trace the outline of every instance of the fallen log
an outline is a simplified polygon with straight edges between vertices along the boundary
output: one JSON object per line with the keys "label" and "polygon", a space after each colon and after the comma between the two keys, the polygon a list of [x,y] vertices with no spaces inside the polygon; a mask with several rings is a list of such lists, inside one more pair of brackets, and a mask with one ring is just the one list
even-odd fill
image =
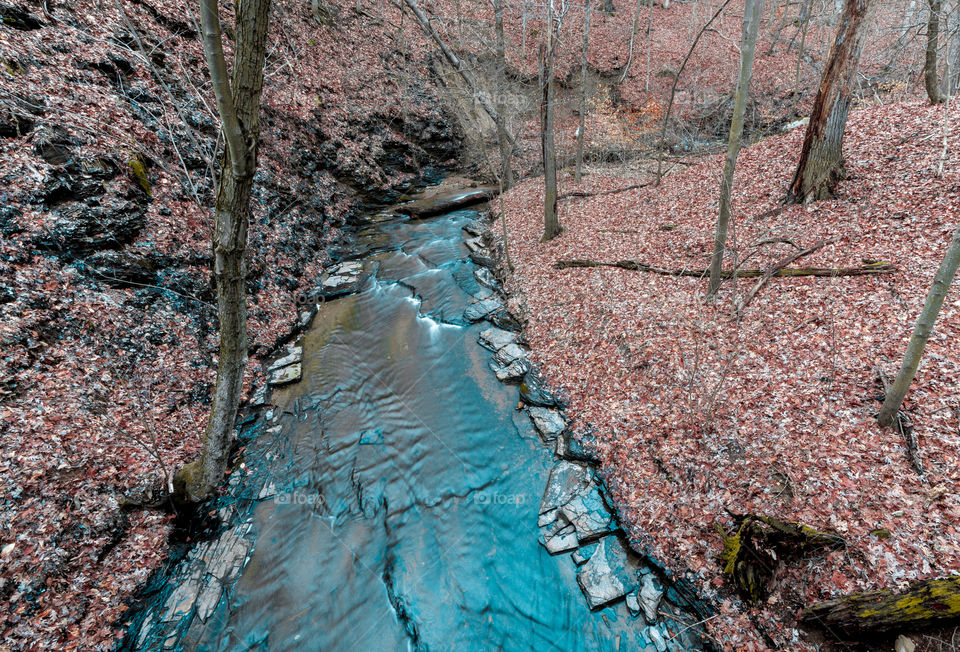
{"label": "fallen log", "polygon": [[835,239],[822,240],[809,248],[795,252],[785,257],[778,261],[766,271],[758,282],[747,294],[740,303],[738,313],[742,313],[750,303],[756,295],[777,272],[784,269],[790,264],[801,258],[817,251],[826,245],[835,241]]}
{"label": "fallen log", "polygon": [[631,190],[643,188],[649,186],[652,182],[635,184],[615,189],[603,191],[574,191],[558,194],[557,201],[570,198],[585,198],[589,197],[602,196],[624,192]]}
{"label": "fallen log", "polygon": [[[647,272],[666,276],[706,278],[709,274],[709,269],[694,270],[690,269],[670,269],[653,266],[639,261],[629,260],[611,261],[599,261],[587,259],[560,259],[554,265],[556,269],[612,267],[635,271]],[[898,267],[888,263],[879,262],[856,267],[826,268],[813,267],[805,268],[785,268],[777,270],[771,275],[774,277],[841,277],[871,275],[896,272]],[[721,270],[721,278],[761,278],[769,271],[762,269],[741,269],[739,270]]]}
{"label": "fallen log", "polygon": [[834,634],[853,638],[865,634],[895,631],[908,631],[936,626],[960,624],[960,575],[944,578],[913,582],[906,591],[898,593],[888,590],[883,590],[854,594],[812,605],[804,610],[802,619],[805,624],[823,629]]}

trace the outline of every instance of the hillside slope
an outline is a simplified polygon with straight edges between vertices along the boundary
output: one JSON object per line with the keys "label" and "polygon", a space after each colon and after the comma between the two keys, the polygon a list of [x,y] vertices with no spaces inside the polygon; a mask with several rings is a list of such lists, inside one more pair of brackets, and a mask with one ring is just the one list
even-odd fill
{"label": "hillside slope", "polygon": [[[845,146],[849,173],[835,200],[801,206],[781,204],[798,157],[803,129],[761,141],[740,153],[733,194],[734,244],[743,267],[765,269],[779,259],[826,239],[831,242],[795,265],[836,268],[883,260],[896,266],[896,273],[861,277],[772,279],[737,318],[734,308],[757,280],[726,281],[716,302],[704,303],[705,281],[610,268],[556,270],[558,259],[637,260],[658,268],[704,270],[712,249],[722,159],[716,158],[666,178],[661,186],[561,202],[562,236],[542,244],[542,182],[527,181],[506,195],[505,210],[517,303],[527,318],[532,347],[557,387],[566,392],[579,429],[592,432],[608,479],[639,549],[647,548],[673,572],[687,575],[715,600],[723,616],[708,623],[717,638],[736,650],[805,647],[793,630],[799,607],[850,591],[903,586],[906,581],[948,574],[960,567],[960,500],[958,482],[960,395],[960,289],[950,292],[905,406],[919,442],[924,475],[913,471],[902,436],[875,423],[882,393],[876,370],[893,378],[934,273],[957,225],[960,173],[955,154],[960,138],[953,132],[943,176],[938,176],[944,108],[910,102],[852,112]],[[848,547],[784,561],[777,566],[771,592],[761,607],[737,606],[717,558],[724,548],[716,526],[729,534],[735,529],[731,514],[754,514],[801,523],[843,536]],[[639,180],[591,176],[584,190],[617,189]]]}

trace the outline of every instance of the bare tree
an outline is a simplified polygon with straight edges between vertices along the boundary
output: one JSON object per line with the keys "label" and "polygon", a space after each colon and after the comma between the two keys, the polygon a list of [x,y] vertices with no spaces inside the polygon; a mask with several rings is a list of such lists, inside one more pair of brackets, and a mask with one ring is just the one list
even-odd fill
{"label": "bare tree", "polygon": [[944,300],[960,263],[960,226],[954,232],[951,243],[937,272],[924,304],[922,311],[917,321],[898,374],[888,391],[878,417],[880,425],[886,427],[893,425],[903,400],[916,373],[926,344],[932,332]]}
{"label": "bare tree", "polygon": [[941,8],[941,0],[928,0],[929,12],[927,27],[924,69],[924,79],[926,91],[931,104],[938,104],[945,101],[938,82],[938,58],[939,28]]}
{"label": "bare tree", "polygon": [[557,191],[556,162],[554,140],[554,101],[555,93],[554,64],[557,35],[565,10],[565,2],[561,2],[561,10],[559,14],[555,11],[555,0],[549,0],[547,6],[545,38],[540,48],[541,94],[540,110],[542,151],[545,189],[544,198],[544,220],[545,228],[543,241],[549,241],[561,232],[557,211]]}
{"label": "bare tree", "polygon": [[178,500],[199,501],[208,498],[220,482],[226,469],[242,390],[243,376],[247,360],[246,299],[245,290],[246,268],[245,256],[252,186],[256,169],[260,126],[260,106],[271,2],[267,0],[236,0],[234,65],[231,80],[224,56],[218,6],[216,0],[200,0],[204,51],[226,142],[214,211],[213,254],[213,272],[216,285],[220,335],[218,369],[213,402],[200,457],[179,471],[174,484]]}
{"label": "bare tree", "polygon": [[719,288],[721,280],[721,270],[726,244],[730,213],[731,193],[736,162],[740,148],[745,116],[745,112],[762,9],[763,0],[746,0],[743,19],[740,63],[740,67],[734,101],[734,106],[728,140],[728,145],[721,185],[719,211],[714,250],[711,262],[708,297],[714,296]]}
{"label": "bare tree", "polygon": [[842,151],[842,142],[863,41],[864,29],[871,0],[845,0],[835,39],[829,51],[811,116],[806,131],[799,163],[790,188],[790,199],[796,202],[831,198],[838,182],[846,176]]}
{"label": "bare tree", "polygon": [[579,184],[581,180],[585,132],[586,112],[587,78],[588,54],[592,6],[590,0],[586,0],[584,11],[584,26],[581,61],[581,83],[579,105],[579,124],[576,134],[576,150],[575,183]]}

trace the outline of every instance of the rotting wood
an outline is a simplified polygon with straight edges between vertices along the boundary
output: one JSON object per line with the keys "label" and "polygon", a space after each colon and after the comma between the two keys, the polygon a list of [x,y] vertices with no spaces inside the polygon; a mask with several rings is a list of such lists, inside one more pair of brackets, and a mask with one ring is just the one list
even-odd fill
{"label": "rotting wood", "polygon": [[908,631],[935,626],[939,627],[960,624],[960,575],[914,582],[904,591],[880,590],[849,595],[809,606],[804,610],[802,618],[806,625],[821,628],[837,636],[856,637],[864,634],[894,631]]}
{"label": "rotting wood", "polygon": [[814,253],[828,244],[835,242],[835,239],[822,240],[810,247],[793,253],[779,260],[766,271],[761,278],[747,294],[743,298],[738,308],[738,312],[741,313],[746,309],[756,295],[778,271],[782,270],[792,263],[801,258]]}
{"label": "rotting wood", "polygon": [[558,201],[569,198],[584,198],[610,195],[650,186],[653,182],[639,183],[616,189],[603,191],[572,191],[560,194],[557,198]]}

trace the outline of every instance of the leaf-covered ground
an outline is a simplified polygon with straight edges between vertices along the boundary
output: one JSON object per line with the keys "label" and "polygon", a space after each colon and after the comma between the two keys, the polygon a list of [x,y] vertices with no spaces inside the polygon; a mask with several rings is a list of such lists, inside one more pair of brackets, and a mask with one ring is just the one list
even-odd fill
{"label": "leaf-covered ground", "polygon": [[[517,302],[529,320],[530,342],[553,382],[567,394],[578,427],[594,431],[609,483],[629,524],[630,535],[676,573],[687,575],[716,600],[722,615],[707,626],[728,649],[805,648],[794,628],[800,606],[852,591],[903,586],[906,581],[953,573],[960,567],[960,420],[960,289],[951,289],[903,410],[914,424],[925,474],[913,470],[901,434],[876,425],[882,392],[876,371],[893,378],[934,274],[957,225],[960,185],[955,131],[942,177],[936,175],[942,144],[943,108],[913,102],[853,111],[845,142],[848,173],[836,199],[802,206],[781,204],[798,158],[803,129],[761,141],[741,152],[734,186],[732,248],[743,267],[764,268],[796,250],[829,238],[835,241],[796,263],[803,266],[842,267],[883,260],[898,267],[894,274],[865,277],[771,279],[737,319],[733,308],[757,280],[726,281],[716,302],[704,303],[705,281],[615,269],[555,269],[557,259],[638,260],[657,267],[701,270],[708,266],[717,211],[721,159],[716,157],[664,179],[661,186],[559,203],[563,235],[542,244],[542,181],[526,181],[506,195],[505,209]],[[758,607],[737,604],[716,560],[723,547],[716,526],[731,530],[730,510],[795,521],[843,535],[848,548],[781,563],[771,595]],[[590,175],[582,190],[613,189],[646,180]],[[574,188],[571,179],[561,179],[562,191]]]}

